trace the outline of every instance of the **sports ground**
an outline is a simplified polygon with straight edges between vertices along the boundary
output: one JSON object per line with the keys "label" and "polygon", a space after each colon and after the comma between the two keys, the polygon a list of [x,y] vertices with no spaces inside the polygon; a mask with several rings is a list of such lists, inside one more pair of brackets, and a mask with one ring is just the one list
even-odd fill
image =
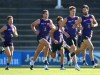
{"label": "sports ground", "polygon": [[100,75],[100,68],[94,68],[96,69],[90,68],[82,68],[80,69],[82,70],[78,71],[73,68],[66,68],[66,70],[61,70],[58,68],[50,68],[49,70],[45,70],[42,68],[34,68],[34,70],[30,70],[29,68],[10,68],[10,70],[5,70],[4,68],[0,68],[0,75]]}

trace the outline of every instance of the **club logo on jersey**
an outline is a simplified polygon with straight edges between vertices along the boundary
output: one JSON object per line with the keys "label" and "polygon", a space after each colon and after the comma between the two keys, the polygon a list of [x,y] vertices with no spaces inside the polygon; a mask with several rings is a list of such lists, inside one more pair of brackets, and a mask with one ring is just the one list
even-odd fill
{"label": "club logo on jersey", "polygon": [[41,23],[41,25],[44,25],[46,23]]}
{"label": "club logo on jersey", "polygon": [[12,29],[7,29],[10,31]]}
{"label": "club logo on jersey", "polygon": [[49,26],[51,24],[49,23],[41,23],[41,25],[45,25]]}
{"label": "club logo on jersey", "polygon": [[73,21],[68,21],[70,23]]}
{"label": "club logo on jersey", "polygon": [[74,21],[76,20],[71,20]]}
{"label": "club logo on jersey", "polygon": [[85,22],[88,20],[83,20]]}

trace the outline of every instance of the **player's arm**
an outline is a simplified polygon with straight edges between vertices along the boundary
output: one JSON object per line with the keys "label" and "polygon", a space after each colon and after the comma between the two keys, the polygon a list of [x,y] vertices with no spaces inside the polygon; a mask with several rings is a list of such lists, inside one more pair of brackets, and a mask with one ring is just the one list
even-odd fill
{"label": "player's arm", "polygon": [[51,29],[49,34],[52,40],[54,41],[55,40],[53,36],[55,31],[56,31],[56,26],[54,25],[52,20],[50,18],[50,27]]}
{"label": "player's arm", "polygon": [[54,33],[57,29],[57,27],[53,27],[50,32],[49,34],[53,42],[57,44],[58,43],[57,40],[54,39]]}
{"label": "player's arm", "polygon": [[67,38],[71,36],[66,32],[65,32],[63,28],[66,24],[67,20],[67,18],[65,18],[60,26],[60,28],[62,32]]}
{"label": "player's arm", "polygon": [[36,25],[37,27],[40,23],[40,19],[38,19],[32,23],[31,26],[32,29],[37,36],[39,33],[40,32],[36,29]]}
{"label": "player's arm", "polygon": [[98,25],[98,24],[94,16],[92,15],[93,22],[92,23],[92,27],[97,27]]}
{"label": "player's arm", "polygon": [[3,41],[5,41],[1,34],[3,32],[6,30],[7,30],[7,26],[3,26],[0,30],[0,39]]}
{"label": "player's arm", "polygon": [[58,28],[54,25],[52,20],[50,20],[50,24],[51,30],[49,34],[54,43],[57,44],[58,42],[59,41],[55,40],[53,34],[54,36],[54,33],[57,29]]}
{"label": "player's arm", "polygon": [[18,34],[16,26],[14,26],[14,29],[13,34],[16,36],[14,37],[18,37]]}
{"label": "player's arm", "polygon": [[80,18],[79,16],[78,20],[75,21],[75,28],[79,28],[77,29],[82,30],[83,28],[81,24],[82,20],[81,16]]}
{"label": "player's arm", "polygon": [[56,26],[54,25],[52,20],[50,19],[49,18],[50,22],[50,26],[51,30],[54,29],[56,29]]}

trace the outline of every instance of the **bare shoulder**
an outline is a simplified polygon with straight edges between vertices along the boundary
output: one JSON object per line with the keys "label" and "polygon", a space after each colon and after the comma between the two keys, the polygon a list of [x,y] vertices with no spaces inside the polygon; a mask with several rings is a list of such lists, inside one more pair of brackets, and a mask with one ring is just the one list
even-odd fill
{"label": "bare shoulder", "polygon": [[39,24],[40,23],[40,19],[38,19],[33,22],[34,23]]}
{"label": "bare shoulder", "polygon": [[50,23],[52,23],[54,22],[50,19],[49,18]]}
{"label": "bare shoulder", "polygon": [[91,14],[92,18],[96,18],[94,17],[96,16],[92,15]]}
{"label": "bare shoulder", "polygon": [[50,19],[49,18],[50,24],[51,25],[53,25],[53,21]]}
{"label": "bare shoulder", "polygon": [[40,22],[40,19],[35,20],[38,22]]}
{"label": "bare shoulder", "polygon": [[38,26],[40,23],[40,19],[38,19],[34,21],[31,25],[32,26]]}
{"label": "bare shoulder", "polygon": [[7,30],[7,26],[5,24],[0,30],[0,32],[5,32],[3,31]]}

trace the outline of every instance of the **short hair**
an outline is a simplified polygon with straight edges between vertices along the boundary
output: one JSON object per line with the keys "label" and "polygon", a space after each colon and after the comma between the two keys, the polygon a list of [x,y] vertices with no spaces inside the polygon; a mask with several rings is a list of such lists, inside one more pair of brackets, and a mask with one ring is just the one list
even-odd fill
{"label": "short hair", "polygon": [[11,18],[13,18],[13,16],[7,16],[7,21]]}
{"label": "short hair", "polygon": [[85,8],[89,10],[89,6],[87,5],[83,5],[82,9]]}
{"label": "short hair", "polygon": [[76,9],[76,7],[75,6],[71,6],[70,5],[69,10]]}
{"label": "short hair", "polygon": [[49,11],[45,9],[45,10],[42,11],[42,15],[43,14],[46,12],[50,13],[49,12]]}
{"label": "short hair", "polygon": [[56,20],[57,22],[61,19],[63,19],[63,17],[62,16],[58,16]]}

